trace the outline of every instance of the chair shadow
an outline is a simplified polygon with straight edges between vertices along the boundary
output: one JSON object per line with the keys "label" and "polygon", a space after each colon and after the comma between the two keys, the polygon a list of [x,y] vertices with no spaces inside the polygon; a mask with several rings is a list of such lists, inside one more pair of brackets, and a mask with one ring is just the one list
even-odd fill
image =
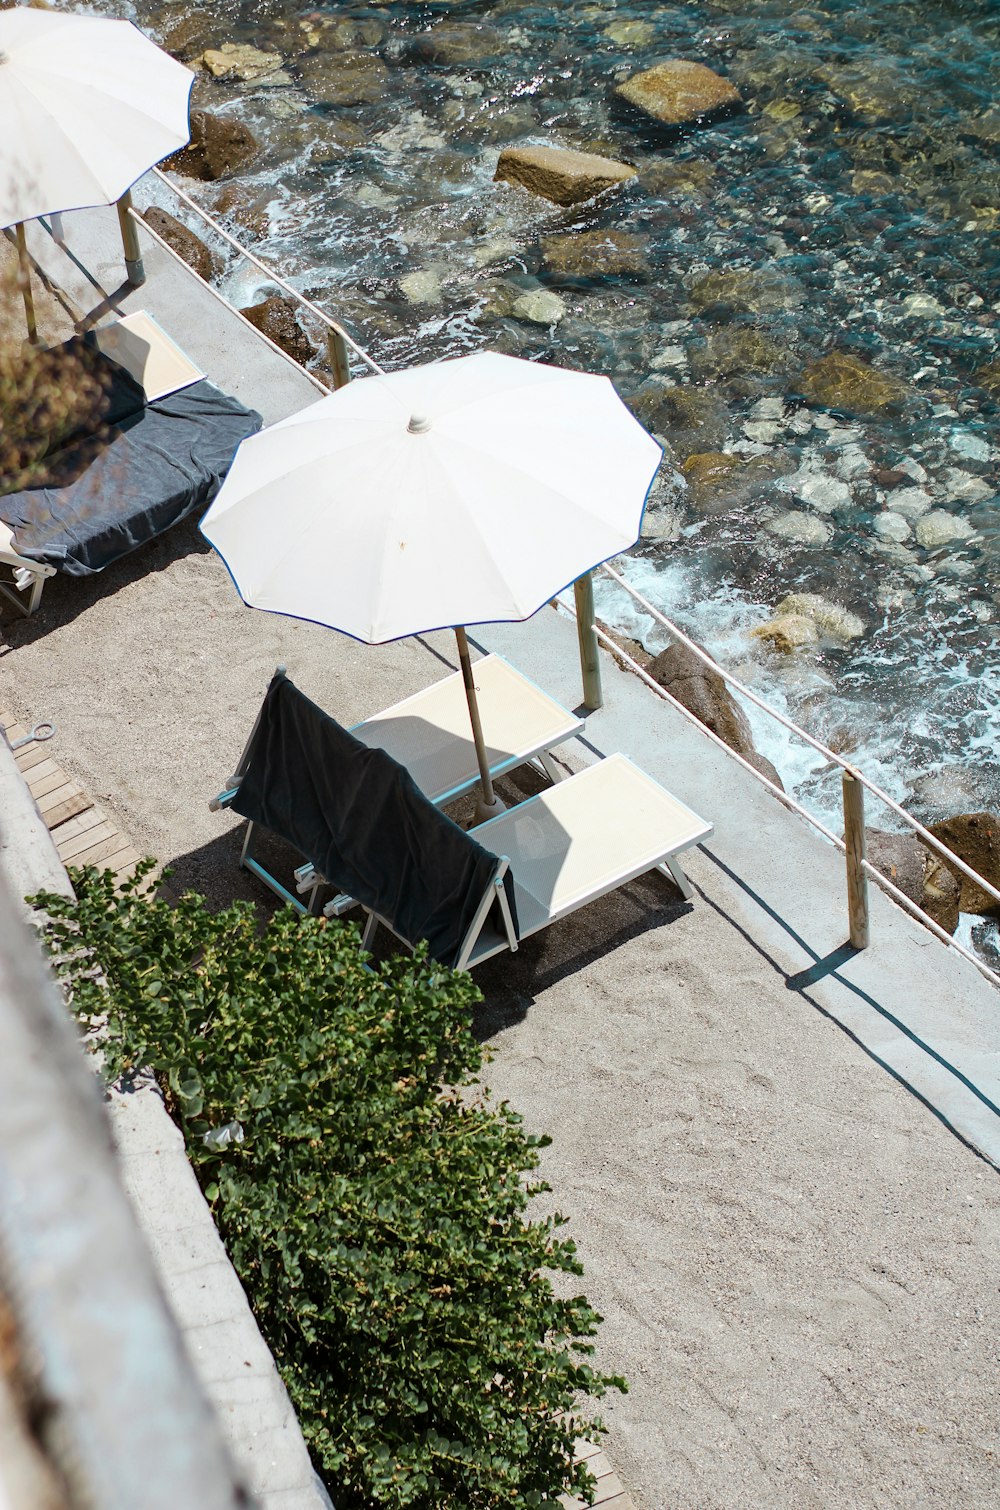
{"label": "chair shadow", "polygon": [[7,654],[21,646],[35,643],[50,633],[72,623],[102,599],[112,597],[140,580],[166,570],[183,557],[211,554],[212,548],[197,529],[204,510],[199,510],[105,567],[98,573],[83,577],[73,577],[59,572],[46,582],[39,607],[33,615],[25,616],[0,599],[0,626],[5,642],[0,648],[0,655]]}
{"label": "chair shadow", "polygon": [[649,872],[596,900],[524,941],[515,952],[495,956],[476,969],[474,978],[484,998],[474,1011],[473,1033],[480,1042],[486,1040],[524,1020],[539,995],[639,937],[680,920],[691,912],[693,905],[682,898],[672,883],[658,872]]}

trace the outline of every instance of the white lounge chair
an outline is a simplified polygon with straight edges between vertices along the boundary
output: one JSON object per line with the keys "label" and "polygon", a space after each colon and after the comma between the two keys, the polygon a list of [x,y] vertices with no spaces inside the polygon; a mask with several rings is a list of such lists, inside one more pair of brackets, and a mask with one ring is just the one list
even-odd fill
{"label": "white lounge chair", "polygon": [[[461,672],[455,672],[351,728],[350,733],[369,748],[383,750],[407,770],[423,794],[438,807],[462,797],[477,785],[480,775]],[[584,730],[584,721],[572,714],[500,656],[490,654],[473,664],[490,775],[495,778],[529,763],[555,784],[563,775],[550,752]],[[303,905],[253,856],[254,825],[249,823],[240,862],[280,896],[298,906]],[[322,881],[308,862],[293,873],[297,897],[308,895],[308,910],[313,909]],[[210,803],[213,811],[228,805],[236,793],[256,726],[226,790]],[[343,893],[331,902],[328,912],[340,914],[355,904]]]}
{"label": "white lounge chair", "polygon": [[[12,530],[0,518],[0,565],[11,568],[12,584],[0,582],[0,594],[23,614],[30,615],[37,609],[46,580],[55,574],[55,567],[20,555],[15,548]],[[15,597],[11,585],[20,593],[27,594],[26,599]]]}
{"label": "white lounge chair", "polygon": [[[468,970],[506,949],[516,950],[520,941],[654,868],[670,878],[687,901],[694,894],[678,857],[687,849],[708,839],[715,829],[623,755],[614,753],[472,830],[470,836],[498,857],[497,869],[461,945],[455,967]],[[502,882],[508,869],[513,879],[517,924],[503,900]],[[389,919],[370,913],[363,938],[369,946],[379,922],[393,928]]]}
{"label": "white lounge chair", "polygon": [[[423,793],[436,804],[445,805],[473,789],[479,781],[479,771],[461,672],[454,673],[351,728],[350,733],[371,748],[382,748],[407,769]],[[491,777],[496,778],[524,764],[533,762],[554,784],[562,775],[548,752],[582,732],[585,723],[564,708],[502,657],[491,654],[474,663],[473,668]]]}
{"label": "white lounge chair", "polygon": [[[335,722],[291,684],[279,669],[270,685],[231,787],[209,806],[229,806],[290,842],[310,858],[299,884],[313,893],[326,880],[359,900],[367,912],[366,945],[381,922],[411,947],[425,938],[433,957],[456,968],[469,969],[586,904],[655,867],[670,877],[688,900],[693,895],[678,856],[713,833],[713,828],[621,754],[600,760],[466,834],[424,795],[405,768],[380,748],[371,748]],[[304,912],[306,908],[245,853],[242,861],[280,895]],[[339,897],[325,911],[340,911]]]}

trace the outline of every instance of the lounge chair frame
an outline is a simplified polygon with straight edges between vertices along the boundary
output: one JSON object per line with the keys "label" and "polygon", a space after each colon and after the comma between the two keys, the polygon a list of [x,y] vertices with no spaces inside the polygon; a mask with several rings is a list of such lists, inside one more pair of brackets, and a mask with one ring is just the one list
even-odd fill
{"label": "lounge chair frame", "polygon": [[53,566],[21,556],[14,547],[12,530],[0,520],[0,565],[10,568],[12,576],[12,584],[0,582],[0,595],[24,616],[29,616],[35,612],[40,603],[45,581],[57,572]]}
{"label": "lounge chair frame", "polygon": [[[455,967],[469,970],[505,950],[515,951],[526,938],[653,869],[672,881],[686,901],[693,900],[693,889],[680,861],[681,852],[710,838],[715,829],[623,755],[615,754],[600,760],[471,831],[478,842],[498,855],[498,867],[468,928]],[[552,840],[573,810],[604,814],[602,823],[565,829],[565,844]],[[538,860],[531,852],[533,838],[540,834],[551,847],[544,859],[557,861],[538,885]],[[363,935],[363,947],[369,948],[380,923],[411,947],[383,916],[368,912]],[[503,888],[503,876],[512,871],[520,935],[515,931]],[[620,855],[608,854],[607,831],[618,832]],[[500,898],[501,930],[488,926],[496,899]],[[559,885],[562,870],[574,872],[568,885]]]}

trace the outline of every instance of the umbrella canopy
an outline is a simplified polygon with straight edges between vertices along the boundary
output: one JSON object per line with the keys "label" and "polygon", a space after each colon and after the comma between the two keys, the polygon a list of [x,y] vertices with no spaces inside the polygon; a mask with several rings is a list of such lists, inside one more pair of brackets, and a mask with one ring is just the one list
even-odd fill
{"label": "umbrella canopy", "polygon": [[188,141],[188,101],[193,74],[160,49],[129,22],[19,7],[0,11],[0,228],[42,215],[117,201],[150,166]]}
{"label": "umbrella canopy", "polygon": [[324,624],[371,644],[447,626],[455,626],[487,809],[494,805],[464,625],[526,618],[582,573],[634,543],[662,451],[625,408],[609,380],[489,352],[356,381],[244,442],[200,529],[222,556],[245,603]]}
{"label": "umbrella canopy", "polygon": [[323,623],[370,644],[442,627],[526,618],[583,572],[636,542],[646,498],[662,452],[622,403],[608,379],[492,353],[483,353],[356,381],[244,442],[201,529],[224,558],[243,599],[253,606]]}

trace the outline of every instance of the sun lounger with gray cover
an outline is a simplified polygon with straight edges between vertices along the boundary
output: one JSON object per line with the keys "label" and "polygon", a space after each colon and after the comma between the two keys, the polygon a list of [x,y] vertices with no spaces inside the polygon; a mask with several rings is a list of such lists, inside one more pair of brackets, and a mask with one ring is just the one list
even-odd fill
{"label": "sun lounger with gray cover", "polygon": [[240,442],[261,427],[261,416],[203,379],[148,403],[142,388],[118,364],[76,339],[87,351],[87,362],[102,378],[105,386],[97,434],[72,436],[46,458],[29,486],[4,493],[0,478],[0,563],[10,567],[18,590],[29,593],[27,613],[36,609],[44,581],[56,571],[75,576],[92,575],[208,503],[220,486]]}

